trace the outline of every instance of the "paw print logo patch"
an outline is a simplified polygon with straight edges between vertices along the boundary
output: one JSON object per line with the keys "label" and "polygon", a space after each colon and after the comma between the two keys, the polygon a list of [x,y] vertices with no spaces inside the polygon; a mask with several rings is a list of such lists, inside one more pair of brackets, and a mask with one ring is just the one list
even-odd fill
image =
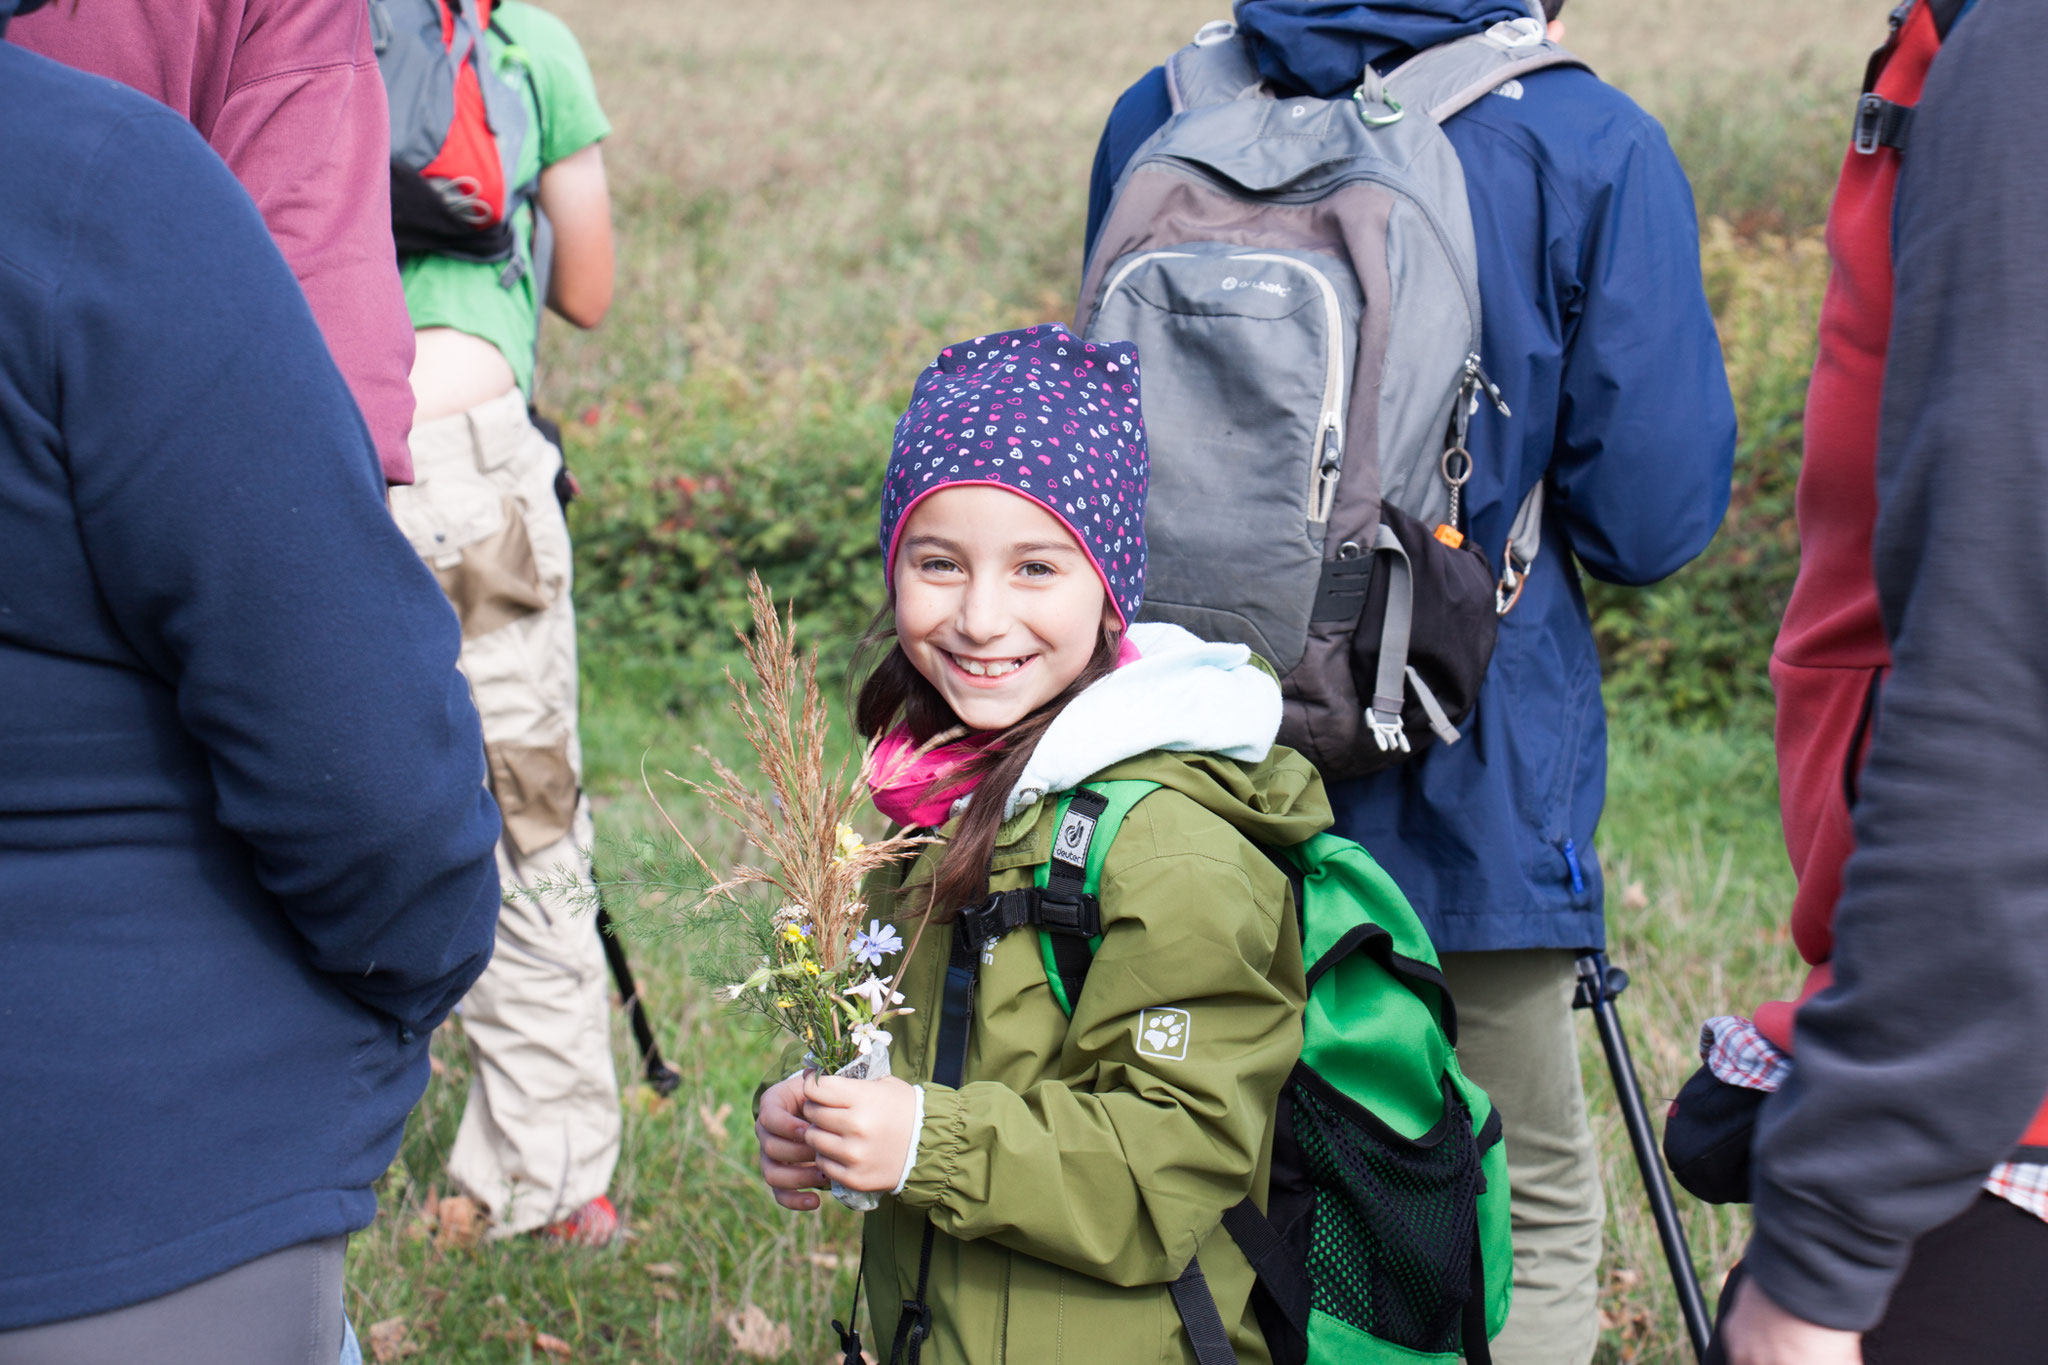
{"label": "paw print logo patch", "polygon": [[1174,1008],[1149,1008],[1142,1011],[1139,1019],[1137,1052],[1141,1055],[1167,1060],[1185,1060],[1192,1017],[1186,1011]]}

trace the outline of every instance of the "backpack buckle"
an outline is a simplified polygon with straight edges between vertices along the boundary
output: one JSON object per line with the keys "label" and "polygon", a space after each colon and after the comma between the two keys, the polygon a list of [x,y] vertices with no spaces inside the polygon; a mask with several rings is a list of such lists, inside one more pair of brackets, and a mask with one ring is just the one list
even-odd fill
{"label": "backpack buckle", "polygon": [[1091,937],[1101,934],[1101,918],[1098,898],[1093,895],[1066,896],[1049,890],[1041,890],[1038,895],[1036,921],[1039,928],[1052,932]]}
{"label": "backpack buckle", "polygon": [[1853,146],[1856,152],[1862,155],[1874,154],[1879,147],[1878,136],[1883,112],[1884,100],[1873,93],[1864,95],[1859,99],[1854,128]]}
{"label": "backpack buckle", "polygon": [[1897,104],[1874,93],[1866,93],[1859,98],[1854,126],[1853,146],[1856,152],[1863,155],[1873,154],[1881,147],[1889,147],[1904,152],[1915,113],[1915,106]]}

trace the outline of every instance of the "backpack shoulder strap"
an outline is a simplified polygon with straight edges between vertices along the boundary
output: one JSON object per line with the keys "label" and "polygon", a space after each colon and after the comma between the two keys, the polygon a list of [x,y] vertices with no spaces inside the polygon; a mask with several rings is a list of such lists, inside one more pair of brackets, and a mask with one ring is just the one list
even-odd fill
{"label": "backpack shoulder strap", "polygon": [[1172,113],[1178,114],[1190,109],[1221,105],[1261,95],[1263,82],[1246,42],[1229,21],[1216,21],[1204,26],[1189,44],[1178,51],[1164,64]]}
{"label": "backpack shoulder strap", "polygon": [[1441,123],[1506,81],[1535,71],[1558,66],[1587,66],[1576,55],[1545,37],[1542,22],[1529,18],[1500,22],[1486,30],[1422,51],[1385,77],[1386,85],[1404,106],[1425,110],[1433,121]]}
{"label": "backpack shoulder strap", "polygon": [[[1058,807],[1051,857],[1035,871],[1034,886],[1052,899],[1096,897],[1109,849],[1120,824],[1138,802],[1160,787],[1159,783],[1140,780],[1122,780],[1087,784],[1062,798]],[[1071,1017],[1101,935],[1062,933],[1040,924],[1040,948],[1048,982],[1063,1013]]]}

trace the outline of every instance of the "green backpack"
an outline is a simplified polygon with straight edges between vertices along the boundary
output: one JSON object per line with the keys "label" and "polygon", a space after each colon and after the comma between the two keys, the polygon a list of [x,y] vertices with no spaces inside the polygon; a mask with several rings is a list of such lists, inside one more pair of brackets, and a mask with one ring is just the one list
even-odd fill
{"label": "green backpack", "polygon": [[[1500,1119],[1484,1092],[1462,1075],[1455,1052],[1455,1011],[1432,943],[1404,896],[1361,845],[1323,833],[1293,847],[1263,850],[1292,881],[1309,987],[1302,1056],[1280,1098],[1270,1194],[1264,1214],[1247,1198],[1222,1220],[1259,1276],[1254,1304],[1275,1365],[1375,1365],[1432,1361],[1490,1362],[1488,1343],[1506,1321],[1511,1291],[1508,1185]],[[1035,885],[1048,900],[1094,899],[1114,834],[1132,807],[1159,786],[1146,780],[1090,783],[1060,800],[1052,858],[1036,870]],[[1040,948],[1055,999],[1070,1016],[1099,938],[1040,925]],[[1207,1286],[1193,1266],[1173,1294],[1201,1365],[1235,1360]]]}

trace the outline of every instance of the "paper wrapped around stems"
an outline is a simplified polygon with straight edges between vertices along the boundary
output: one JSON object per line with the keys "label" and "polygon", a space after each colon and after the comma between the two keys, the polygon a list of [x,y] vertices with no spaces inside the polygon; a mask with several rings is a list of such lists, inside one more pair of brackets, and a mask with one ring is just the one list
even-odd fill
{"label": "paper wrapped around stems", "polygon": [[[860,1055],[833,1073],[836,1077],[859,1080],[877,1080],[891,1076],[889,1050],[891,1038],[887,1033],[879,1033],[866,1046]],[[857,1212],[870,1212],[878,1207],[880,1195],[872,1192],[855,1191],[834,1180],[831,1184],[831,1192],[845,1207]],[[815,1069],[815,1057],[805,1058],[807,1068]]]}

